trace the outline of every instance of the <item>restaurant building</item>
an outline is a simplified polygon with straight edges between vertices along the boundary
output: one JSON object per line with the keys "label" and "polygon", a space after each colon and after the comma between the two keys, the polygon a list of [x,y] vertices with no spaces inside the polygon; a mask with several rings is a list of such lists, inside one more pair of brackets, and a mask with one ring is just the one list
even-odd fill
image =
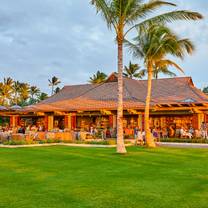
{"label": "restaurant building", "polygon": [[[117,90],[117,76],[114,72],[103,84],[86,84],[65,86],[60,92],[37,104],[27,107],[22,110],[17,112],[10,116],[10,125],[25,124],[23,125],[31,124],[44,125],[45,129],[50,131],[56,128],[74,130],[82,130],[89,131],[91,126],[101,129],[108,129],[106,128],[116,129]],[[152,91],[150,111],[150,128],[168,128],[170,137],[175,136],[176,130],[182,127],[187,129],[191,126],[195,129],[200,129],[200,126],[203,121],[208,121],[208,96],[194,86],[192,79],[189,77],[178,77],[174,78],[168,78],[152,80]],[[133,134],[133,130],[136,126],[144,130],[144,116],[145,100],[147,92],[147,80],[136,80],[124,77],[123,89],[124,113],[123,122],[126,135]]]}

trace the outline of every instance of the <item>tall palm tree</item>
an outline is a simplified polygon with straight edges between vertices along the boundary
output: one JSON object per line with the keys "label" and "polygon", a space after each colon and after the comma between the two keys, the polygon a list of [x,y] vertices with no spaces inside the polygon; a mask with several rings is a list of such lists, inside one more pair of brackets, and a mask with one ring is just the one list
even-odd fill
{"label": "tall palm tree", "polygon": [[60,78],[58,78],[54,76],[53,76],[51,80],[49,79],[48,78],[49,84],[50,87],[51,85],[51,95],[55,94],[54,93],[54,87],[61,83],[62,82],[58,79]]}
{"label": "tall palm tree", "polygon": [[21,83],[18,81],[14,81],[12,87],[14,95],[13,98],[13,102],[16,106],[18,103],[18,96],[21,89]]}
{"label": "tall palm tree", "polygon": [[20,85],[20,87],[21,85],[19,94],[20,98],[20,101],[22,105],[25,105],[27,100],[29,97],[30,92],[30,88],[29,84],[25,83],[21,83]]}
{"label": "tall palm tree", "polygon": [[137,64],[132,64],[130,60],[128,68],[127,66],[124,67],[124,71],[123,75],[126,77],[133,78],[141,79],[145,76],[146,72],[146,70],[144,69],[140,69],[141,67]]}
{"label": "tall palm tree", "polygon": [[30,94],[32,99],[34,99],[34,96],[36,96],[40,93],[40,89],[36,86],[31,86],[30,89]]}
{"label": "tall palm tree", "polygon": [[198,13],[184,10],[180,11],[173,11],[162,14],[146,19],[145,18],[155,10],[165,5],[170,6],[176,6],[175,4],[167,2],[160,0],[151,0],[145,4],[140,0],[90,0],[91,4],[96,7],[97,13],[101,14],[106,22],[109,29],[113,29],[116,35],[116,39],[118,51],[118,96],[117,119],[117,153],[126,153],[123,136],[123,75],[123,46],[124,40],[129,33],[134,29],[143,28],[150,23],[163,23],[170,22],[178,20],[197,20],[202,18],[202,15]]}
{"label": "tall palm tree", "polygon": [[94,73],[92,77],[91,76],[89,82],[92,84],[98,84],[102,83],[106,80],[107,76],[105,73],[101,72],[98,70],[95,75]]}
{"label": "tall palm tree", "polygon": [[6,85],[10,86],[12,88],[13,83],[14,83],[13,79],[9,77],[6,78],[5,77],[3,83]]}
{"label": "tall palm tree", "polygon": [[152,79],[155,66],[160,68],[165,67],[172,66],[179,70],[179,71],[183,72],[183,70],[174,62],[168,59],[166,59],[167,55],[172,55],[179,58],[183,59],[186,53],[190,54],[194,51],[194,47],[191,41],[187,39],[179,39],[167,26],[161,25],[149,25],[145,31],[140,31],[139,35],[134,39],[136,43],[135,44],[129,43],[128,44],[133,53],[134,56],[141,58],[143,58],[145,66],[147,67],[148,81],[148,86],[146,99],[145,114],[145,130],[146,136],[147,146],[151,147],[155,147],[155,144],[152,138],[149,125],[149,117],[150,105],[152,85]]}
{"label": "tall palm tree", "polygon": [[0,83],[0,95],[1,105],[8,105],[10,104],[10,100],[12,95],[12,90],[11,86],[3,83]]}

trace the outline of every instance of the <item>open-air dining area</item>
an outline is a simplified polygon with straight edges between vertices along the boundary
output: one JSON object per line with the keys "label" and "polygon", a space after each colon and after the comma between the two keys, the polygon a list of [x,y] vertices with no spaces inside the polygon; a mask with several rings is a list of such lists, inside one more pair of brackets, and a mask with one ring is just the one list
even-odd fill
{"label": "open-air dining area", "polygon": [[[6,141],[10,139],[17,140],[26,140],[43,142],[47,140],[65,142],[86,141],[116,139],[117,118],[116,107],[116,96],[117,74],[112,74],[105,83],[96,85],[80,85],[66,86],[57,94],[37,104],[21,108],[16,107],[11,109],[1,109],[0,132],[0,138]],[[173,138],[189,139],[198,138],[207,139],[208,103],[208,99],[201,91],[195,88],[191,78],[177,78],[161,79],[153,81],[153,85],[157,85],[157,91],[153,91],[153,97],[151,102],[150,117],[150,127],[153,138],[157,141],[164,139]],[[140,144],[145,143],[144,120],[144,106],[145,90],[138,89],[145,89],[146,81],[140,81],[124,78],[125,91],[123,124],[124,134],[124,139],[133,143],[138,140]],[[180,87],[181,90],[176,92],[174,89]],[[164,85],[171,86],[165,88]],[[170,96],[174,91],[174,95]]]}

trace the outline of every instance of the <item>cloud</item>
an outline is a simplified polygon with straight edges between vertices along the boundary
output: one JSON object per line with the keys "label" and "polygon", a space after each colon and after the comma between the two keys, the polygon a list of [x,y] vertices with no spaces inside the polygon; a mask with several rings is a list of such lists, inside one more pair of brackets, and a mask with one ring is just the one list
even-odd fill
{"label": "cloud", "polygon": [[[99,70],[109,73],[116,70],[117,65],[115,60],[117,55],[114,34],[108,30],[103,20],[89,3],[89,1],[77,0],[20,0],[16,1],[12,0],[1,0],[0,15],[0,77],[10,76],[21,81],[29,81],[32,85],[36,85],[45,91],[49,91],[47,80],[54,75],[58,77],[62,80],[62,85],[66,84],[85,83],[91,74]],[[194,57],[183,63],[182,66],[189,68],[195,77],[197,73],[202,75],[205,71],[203,65],[207,61],[205,52],[207,43],[207,20],[200,23],[189,24],[179,23],[173,28],[183,36],[191,37],[197,45],[197,51]],[[208,15],[206,10],[208,2],[201,0],[184,1],[174,0],[179,4],[179,8],[192,9],[203,12],[207,17]],[[125,52],[125,63],[128,63],[132,56]],[[204,83],[207,81],[205,76],[200,76]],[[196,69],[195,63],[200,65]]]}

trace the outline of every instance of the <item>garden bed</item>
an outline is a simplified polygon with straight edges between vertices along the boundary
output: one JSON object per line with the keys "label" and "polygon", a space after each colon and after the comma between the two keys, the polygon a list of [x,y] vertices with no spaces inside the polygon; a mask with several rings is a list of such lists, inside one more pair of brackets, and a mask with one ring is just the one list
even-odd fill
{"label": "garden bed", "polygon": [[164,142],[179,143],[197,143],[204,144],[208,144],[208,139],[198,138],[189,139],[187,138],[168,138],[164,139],[160,139],[160,142]]}

